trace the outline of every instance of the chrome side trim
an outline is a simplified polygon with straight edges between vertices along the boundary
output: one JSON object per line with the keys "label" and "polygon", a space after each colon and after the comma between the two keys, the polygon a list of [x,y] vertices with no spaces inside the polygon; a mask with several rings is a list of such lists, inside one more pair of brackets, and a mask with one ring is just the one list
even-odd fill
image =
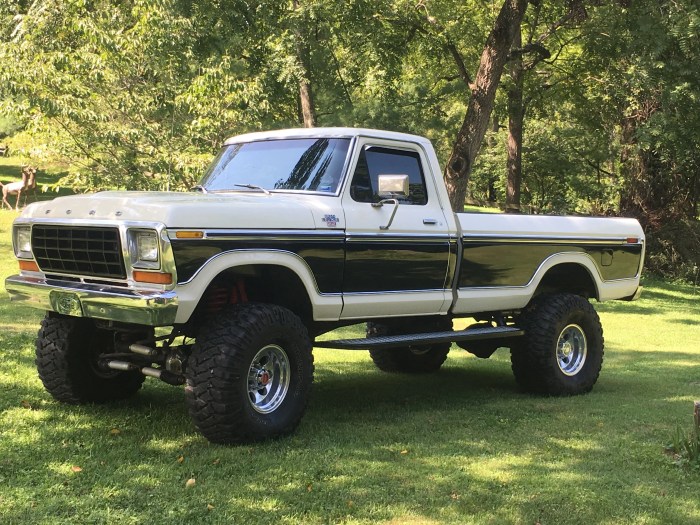
{"label": "chrome side trim", "polygon": [[[452,283],[445,283],[451,285],[452,293],[452,302],[449,308],[451,312],[457,303],[458,299],[459,280],[461,273],[464,254],[464,243],[457,240],[456,244],[457,244],[456,262],[452,279]],[[463,238],[463,232],[460,221],[457,221],[457,232],[458,238]]]}
{"label": "chrome side trim", "polygon": [[385,243],[390,243],[394,242],[399,243],[412,241],[427,244],[437,243],[442,244],[448,243],[454,239],[446,234],[442,235],[430,234],[401,234],[393,233],[389,234],[373,233],[353,233],[348,235],[346,240],[351,243],[356,242]]}
{"label": "chrome side trim", "polygon": [[[457,291],[490,291],[497,290],[502,291],[513,290],[513,291],[526,289],[534,282],[534,277],[528,284],[515,286],[511,285],[501,286],[491,286],[469,287],[462,287],[457,289]],[[638,280],[633,277],[629,278],[625,278],[605,281],[599,281],[603,284],[609,284],[629,282],[635,282]]]}
{"label": "chrome side trim", "polygon": [[[171,240],[175,240],[179,242],[188,241],[196,242],[208,239],[225,240],[249,240],[251,237],[274,241],[298,240],[302,239],[307,240],[341,240],[345,238],[345,233],[343,229],[333,230],[275,230],[235,229],[217,230],[198,228],[173,228],[167,230],[167,234]],[[188,232],[197,231],[201,231],[205,234],[203,238],[177,238],[177,231],[184,231]]]}
{"label": "chrome side trim", "polygon": [[153,326],[167,326],[174,324],[178,306],[178,298],[174,291],[161,291],[139,290],[103,285],[86,284],[22,275],[14,275],[6,278],[5,285],[12,301],[21,302],[36,308],[76,316]]}
{"label": "chrome side trim", "polygon": [[[444,242],[458,239],[456,235],[428,233],[398,233],[354,232],[348,235],[343,229],[327,230],[266,230],[244,229],[218,230],[194,228],[171,228],[166,231],[171,240],[196,242],[208,239],[225,240],[249,240],[252,236],[272,241],[299,240],[340,240],[345,239],[349,242],[404,242],[413,240],[421,242]],[[177,231],[202,231],[205,235],[200,238],[177,238]]]}
{"label": "chrome side trim", "polygon": [[[341,294],[345,297],[375,296],[385,295],[400,294],[414,294],[444,292],[451,292],[451,289],[447,288],[443,289],[432,289],[410,290],[389,290],[381,291],[359,292],[352,292]],[[325,294],[328,295],[333,295],[331,294]]]}
{"label": "chrome side trim", "polygon": [[536,235],[505,235],[483,234],[463,234],[462,241],[468,243],[481,243],[485,242],[510,243],[526,243],[549,244],[592,244],[640,246],[644,244],[642,241],[635,243],[627,243],[628,238],[603,238],[587,237],[565,236],[555,236],[547,237]]}

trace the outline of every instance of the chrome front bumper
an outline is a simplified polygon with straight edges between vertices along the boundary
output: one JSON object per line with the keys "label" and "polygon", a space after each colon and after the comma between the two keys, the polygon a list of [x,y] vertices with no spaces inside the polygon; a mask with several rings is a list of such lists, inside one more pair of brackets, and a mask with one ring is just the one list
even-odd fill
{"label": "chrome front bumper", "polygon": [[12,301],[22,302],[26,305],[45,310],[78,317],[85,317],[154,326],[163,326],[172,325],[175,321],[178,305],[177,294],[172,291],[141,291],[118,287],[15,275],[6,278],[5,285]]}

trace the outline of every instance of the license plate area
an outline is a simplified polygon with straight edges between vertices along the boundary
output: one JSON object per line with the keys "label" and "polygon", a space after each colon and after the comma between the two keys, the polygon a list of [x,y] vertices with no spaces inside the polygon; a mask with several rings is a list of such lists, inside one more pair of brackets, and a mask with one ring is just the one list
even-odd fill
{"label": "license plate area", "polygon": [[53,311],[65,315],[77,317],[83,317],[83,311],[78,294],[70,292],[53,290],[50,294],[50,300]]}

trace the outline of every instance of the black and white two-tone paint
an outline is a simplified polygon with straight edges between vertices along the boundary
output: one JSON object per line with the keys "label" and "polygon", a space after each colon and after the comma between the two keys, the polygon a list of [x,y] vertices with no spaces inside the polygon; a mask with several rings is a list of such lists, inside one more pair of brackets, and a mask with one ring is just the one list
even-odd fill
{"label": "black and white two-tone paint", "polygon": [[[160,323],[186,324],[211,285],[225,272],[259,267],[286,272],[300,282],[315,322],[432,315],[466,316],[481,312],[513,311],[525,307],[535,294],[550,286],[600,300],[632,297],[638,288],[644,250],[644,235],[636,220],[626,219],[452,213],[434,149],[426,138],[398,133],[352,128],[320,128],[257,133],[235,137],[227,141],[193,192],[105,192],[87,196],[70,196],[30,205],[15,223],[15,250],[23,265],[21,274],[8,279],[7,289],[17,299],[51,309],[56,307],[54,288],[79,287],[84,313],[108,319],[112,311],[128,319],[140,317],[127,306],[167,305],[168,314],[155,316]],[[90,253],[90,239],[107,230],[114,233],[115,266],[109,273],[99,272],[100,258]],[[104,304],[119,296],[120,309],[104,308]],[[62,233],[61,240],[39,235],[38,231]],[[276,297],[273,289],[265,297]]]}

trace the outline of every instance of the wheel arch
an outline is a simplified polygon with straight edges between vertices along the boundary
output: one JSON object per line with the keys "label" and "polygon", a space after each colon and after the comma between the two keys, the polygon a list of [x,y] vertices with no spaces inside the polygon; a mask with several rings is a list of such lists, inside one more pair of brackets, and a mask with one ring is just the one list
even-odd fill
{"label": "wheel arch", "polygon": [[240,279],[246,281],[247,300],[281,305],[294,312],[306,322],[314,320],[338,320],[342,306],[342,294],[322,294],[319,290],[314,276],[310,268],[302,258],[290,252],[271,250],[254,250],[223,253],[209,260],[187,283],[179,284],[177,290],[179,301],[176,323],[186,323],[195,312],[208,291],[222,280],[230,281]]}
{"label": "wheel arch", "polygon": [[[557,261],[550,265],[547,269],[543,271],[537,283],[533,297],[546,293],[570,293],[588,298],[600,299],[598,279],[596,277],[597,273],[597,269],[587,256],[577,261],[569,261],[565,260]],[[590,268],[591,264],[594,268]]]}
{"label": "wheel arch", "polygon": [[[552,255],[541,263],[527,284],[520,286],[511,286],[476,288],[461,288],[457,290],[458,296],[451,313],[461,315],[472,313],[495,312],[519,310],[526,307],[534,298],[548,292],[573,293],[601,301],[612,298],[617,290],[610,282],[604,283],[594,260],[587,254],[580,252],[563,252]],[[570,271],[577,278],[572,282],[568,282]],[[621,284],[628,287],[628,280]],[[630,281],[631,285],[635,285],[634,281]]]}

